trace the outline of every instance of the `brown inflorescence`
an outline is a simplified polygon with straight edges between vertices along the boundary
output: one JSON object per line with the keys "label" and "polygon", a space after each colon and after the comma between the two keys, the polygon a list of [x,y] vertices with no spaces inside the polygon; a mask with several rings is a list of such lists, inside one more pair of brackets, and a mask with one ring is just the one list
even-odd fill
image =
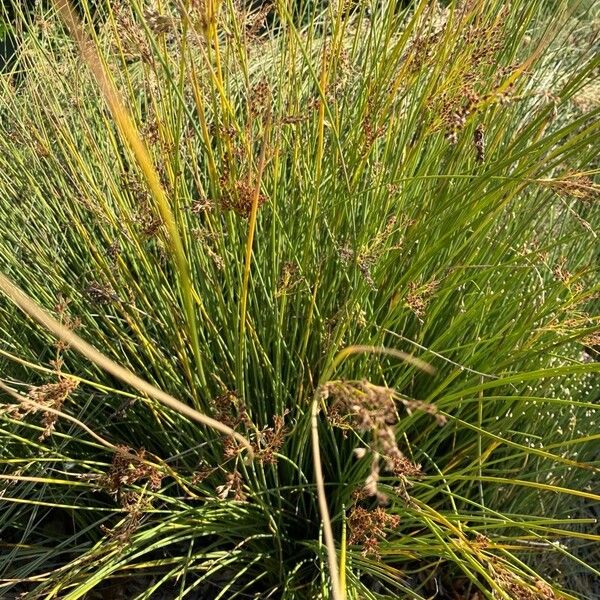
{"label": "brown inflorescence", "polygon": [[552,270],[554,278],[559,281],[567,285],[572,278],[572,274],[567,268],[567,257],[562,256],[558,262],[554,266]]}
{"label": "brown inflorescence", "polygon": [[274,2],[266,1],[260,3],[260,8],[257,10],[248,9],[243,2],[236,3],[238,20],[248,40],[255,42],[260,40],[267,24],[267,19],[275,10]]}
{"label": "brown inflorescence", "polygon": [[172,16],[159,13],[159,11],[149,8],[144,11],[144,17],[149,29],[156,35],[161,35],[169,33],[176,28],[176,21]]}
{"label": "brown inflorescence", "polygon": [[[78,386],[78,382],[73,379],[59,375],[59,380],[56,382],[33,387],[30,390],[27,397],[37,404],[50,408],[60,412],[65,401]],[[15,409],[12,413],[14,417],[20,419],[28,414],[37,412],[41,410],[43,413],[42,423],[45,428],[38,438],[42,441],[51,435],[58,419],[58,415],[52,412],[45,412],[41,409],[28,403],[25,398],[21,404],[15,407]]]}
{"label": "brown inflorescence", "polygon": [[91,301],[98,304],[109,304],[113,302],[119,302],[120,300],[112,286],[108,283],[100,283],[96,281],[91,281],[86,287],[84,291]]}
{"label": "brown inflorescence", "polygon": [[[255,197],[257,184],[255,178],[247,175],[237,179],[233,182],[229,182],[226,176],[221,177],[221,205],[224,210],[230,210],[247,219],[250,215]],[[256,199],[258,207],[262,206],[267,201],[267,197],[259,191]]]}
{"label": "brown inflorescence", "polygon": [[134,62],[140,60],[151,65],[153,61],[152,50],[142,26],[136,22],[129,6],[125,3],[117,1],[112,4],[112,12],[114,19],[116,30],[115,34],[119,39],[113,43],[115,52],[121,54],[126,62]]}
{"label": "brown inflorescence", "polygon": [[250,92],[249,102],[248,102],[250,114],[254,117],[264,115],[266,111],[270,109],[272,101],[272,91],[267,81],[263,79],[252,88]]}
{"label": "brown inflorescence", "polygon": [[[245,405],[235,392],[227,390],[215,398],[213,402],[215,409],[215,418],[233,429],[244,428],[244,433],[250,440],[256,459],[263,464],[274,464],[278,461],[276,455],[283,445],[287,431],[285,424],[285,418],[287,411],[282,415],[273,415],[273,426],[266,426],[259,430],[252,421],[248,413]],[[228,460],[237,458],[241,452],[241,448],[231,436],[223,439],[223,459]]]}
{"label": "brown inflorescence", "polygon": [[408,292],[406,296],[406,306],[420,319],[424,318],[426,309],[434,293],[437,289],[439,284],[437,280],[433,279],[423,284],[419,284],[415,282],[410,282]]}
{"label": "brown inflorescence", "polygon": [[256,445],[255,450],[255,454],[259,461],[266,464],[275,464],[277,460],[276,454],[280,451],[283,445],[287,431],[284,422],[284,416],[276,414],[273,418],[274,425],[270,427],[265,427],[258,435],[259,441]]}
{"label": "brown inflorescence", "polygon": [[226,473],[226,479],[224,485],[217,486],[216,490],[217,494],[220,499],[225,499],[231,496],[234,501],[243,501],[246,499],[246,495],[243,489],[243,482],[241,474],[237,471]]}
{"label": "brown inflorescence", "polygon": [[590,203],[600,200],[600,185],[596,184],[590,177],[577,173],[567,173],[561,177],[554,179],[537,180],[538,182],[545,186],[550,188],[562,197],[580,201],[584,203]]}
{"label": "brown inflorescence", "polygon": [[[454,21],[449,21],[447,12],[434,26],[425,24],[420,33],[416,35],[405,59],[409,73],[413,74],[423,72],[423,67],[434,60],[440,47],[445,44],[449,26],[460,38],[455,45],[455,52],[447,59],[442,75],[443,89],[435,88],[427,102],[429,110],[435,121],[434,130],[443,130],[448,140],[453,144],[458,143],[458,136],[470,117],[479,112],[486,104],[506,102],[513,87],[518,67],[498,69],[497,58],[504,45],[504,34],[503,29],[508,9],[504,9],[491,20],[472,17],[480,12],[477,6],[469,7],[465,4],[462,10],[454,12]],[[500,76],[490,87],[485,85],[490,81],[489,72],[493,67]],[[483,147],[480,143],[477,156],[479,161],[483,161]]]}
{"label": "brown inflorescence", "polygon": [[509,597],[515,600],[557,600],[558,597],[550,586],[540,579],[536,580],[532,586],[528,584],[516,574],[501,566],[495,560],[490,566],[490,571],[493,578],[497,585],[509,595]]}
{"label": "brown inflorescence", "polygon": [[225,268],[225,262],[222,255],[216,248],[217,236],[205,228],[200,227],[192,230],[192,234],[195,240],[201,243],[205,253],[212,261],[214,265],[220,272]]}
{"label": "brown inflorescence", "polygon": [[[78,317],[73,317],[69,314],[68,307],[70,303],[70,299],[66,298],[61,294],[59,294],[54,309],[61,324],[68,329],[72,331],[78,329],[81,325],[81,319]],[[69,348],[69,344],[62,339],[58,339],[55,343],[55,346],[59,354],[63,352]],[[61,361],[60,356],[57,356],[57,361]],[[60,371],[58,364],[55,370]]]}
{"label": "brown inflorescence", "polygon": [[215,418],[226,425],[234,429],[242,423],[250,423],[246,408],[236,392],[229,390],[225,390],[213,399],[213,405],[215,413]]}
{"label": "brown inflorescence", "polygon": [[190,210],[193,214],[198,216],[212,211],[214,207],[214,203],[204,196],[201,196],[193,201],[190,207]]}
{"label": "brown inflorescence", "polygon": [[121,495],[120,501],[121,507],[125,510],[126,516],[116,527],[110,528],[104,525],[100,526],[101,531],[111,539],[123,544],[128,542],[133,534],[138,528],[144,513],[152,507],[151,501],[140,494],[129,492]]}
{"label": "brown inflorescence", "polygon": [[294,262],[288,261],[283,264],[277,286],[276,297],[282,296],[286,294],[301,282],[301,278],[298,265]]}
{"label": "brown inflorescence", "polygon": [[476,161],[479,163],[483,163],[485,160],[485,129],[483,124],[479,124],[476,128],[474,132],[474,144],[476,152]]}
{"label": "brown inflorescence", "polygon": [[348,544],[362,546],[363,554],[371,554],[378,558],[379,554],[379,545],[381,540],[386,538],[386,529],[393,529],[399,526],[400,520],[400,516],[388,514],[382,507],[377,507],[372,510],[357,506],[350,513],[347,520],[347,524],[349,532],[348,539]]}
{"label": "brown inflorescence", "polygon": [[[382,505],[388,500],[379,488],[380,471],[382,461],[386,470],[394,475],[398,481],[398,493],[407,499],[406,489],[410,484],[409,479],[421,476],[421,467],[408,459],[398,446],[394,426],[398,420],[396,401],[402,403],[409,412],[414,409],[433,414],[441,425],[445,420],[432,405],[418,401],[402,399],[390,388],[375,385],[367,381],[332,381],[322,386],[321,393],[323,398],[330,400],[328,415],[329,420],[334,426],[347,430],[355,429],[362,433],[370,433],[372,438],[371,454],[371,470],[364,484],[364,490],[367,495],[376,497]],[[356,454],[360,459],[367,454],[366,449],[358,448]]]}
{"label": "brown inflorescence", "polygon": [[120,494],[123,487],[135,484],[143,480],[147,480],[152,491],[160,489],[162,481],[162,476],[157,468],[147,462],[147,454],[145,449],[135,450],[125,445],[119,445],[114,455],[110,470],[104,476],[99,479],[99,486],[110,494]]}
{"label": "brown inflorescence", "polygon": [[106,254],[112,263],[116,263],[116,262],[122,251],[121,243],[117,240],[113,240],[106,249]]}

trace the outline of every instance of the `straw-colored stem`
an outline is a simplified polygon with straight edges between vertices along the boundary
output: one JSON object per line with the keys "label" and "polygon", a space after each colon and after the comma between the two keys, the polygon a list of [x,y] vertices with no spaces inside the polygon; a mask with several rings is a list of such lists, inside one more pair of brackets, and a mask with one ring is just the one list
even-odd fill
{"label": "straw-colored stem", "polygon": [[327,503],[319,442],[318,421],[321,385],[327,382],[340,364],[348,357],[355,354],[381,354],[393,356],[430,374],[435,374],[434,368],[424,361],[406,353],[393,349],[382,347],[363,345],[354,345],[343,349],[334,359],[324,372],[319,385],[314,393],[311,406],[311,435],[313,459],[319,508],[323,525],[325,542],[331,579],[332,595],[334,600],[345,600],[345,584],[340,577],[331,520]]}
{"label": "straw-colored stem", "polygon": [[182,289],[182,298],[187,319],[190,340],[201,382],[205,384],[205,379],[199,345],[194,303],[194,295],[189,266],[180,234],[166,194],[149,152],[138,132],[130,113],[122,102],[116,89],[104,67],[98,52],[86,33],[69,0],[55,0],[56,9],[76,42],[82,57],[95,78],[96,82],[108,105],[119,130],[129,146],[138,163],[167,230],[171,247],[177,267]]}
{"label": "straw-colored stem", "polygon": [[255,234],[258,210],[258,205],[260,194],[260,189],[266,161],[266,155],[270,130],[271,120],[271,114],[269,111],[264,129],[264,135],[259,160],[255,186],[253,191],[251,211],[249,218],[248,231],[245,252],[245,258],[242,287],[242,291],[240,301],[240,336],[238,348],[238,383],[243,396],[244,395],[245,385],[243,373],[243,365],[245,358],[245,340],[247,320],[247,304],[254,238]]}

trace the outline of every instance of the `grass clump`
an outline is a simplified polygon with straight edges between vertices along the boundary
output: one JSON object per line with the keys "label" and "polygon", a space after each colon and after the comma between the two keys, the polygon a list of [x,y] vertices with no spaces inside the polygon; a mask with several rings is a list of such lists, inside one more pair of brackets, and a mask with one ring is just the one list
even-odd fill
{"label": "grass clump", "polygon": [[598,497],[598,260],[598,105],[592,98],[598,82],[598,16],[590,5],[532,0],[368,5],[275,3],[254,11],[234,2],[134,2],[101,2],[95,13],[82,1],[83,27],[65,2],[21,18],[22,41],[13,70],[0,75],[0,262],[4,295],[0,308],[1,533],[0,590],[28,598],[295,598],[587,598],[599,574],[598,531],[591,507]]}

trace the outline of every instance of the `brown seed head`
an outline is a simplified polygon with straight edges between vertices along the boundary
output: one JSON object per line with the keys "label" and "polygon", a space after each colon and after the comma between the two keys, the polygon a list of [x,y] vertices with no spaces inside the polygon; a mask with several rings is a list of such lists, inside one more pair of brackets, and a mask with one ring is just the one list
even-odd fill
{"label": "brown seed head", "polygon": [[[60,412],[65,401],[78,386],[78,382],[76,380],[59,375],[59,380],[54,383],[45,384],[40,386],[32,387],[28,393],[28,397],[37,404],[42,405]],[[58,420],[58,416],[54,413],[48,412],[44,412],[42,422],[44,429],[39,438],[42,441],[51,435]],[[27,414],[41,410],[36,407],[27,404],[26,399],[18,410],[21,418]]]}
{"label": "brown seed head", "polygon": [[369,510],[362,507],[355,507],[350,513],[347,520],[347,524],[349,531],[348,544],[353,545],[362,545],[364,555],[371,554],[378,558],[379,554],[379,545],[381,540],[386,538],[387,534],[386,530],[398,528],[400,521],[400,517],[396,515],[392,515],[386,512],[382,507],[378,507],[373,510]]}
{"label": "brown seed head", "polygon": [[162,481],[162,476],[155,466],[147,463],[146,452],[143,448],[136,451],[125,445],[119,445],[114,455],[110,470],[99,481],[99,487],[111,494],[115,494],[120,495],[124,487],[140,482],[142,480],[148,480],[151,489],[156,490],[160,489]]}

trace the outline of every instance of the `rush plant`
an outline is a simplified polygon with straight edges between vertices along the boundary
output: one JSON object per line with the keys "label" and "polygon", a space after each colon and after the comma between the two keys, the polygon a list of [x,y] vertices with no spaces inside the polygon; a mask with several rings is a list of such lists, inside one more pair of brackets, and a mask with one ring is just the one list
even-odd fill
{"label": "rush plant", "polygon": [[16,63],[0,77],[0,594],[8,598],[171,598],[342,599],[425,598],[506,599],[590,598],[600,571],[596,517],[600,465],[598,269],[599,185],[598,11],[592,4],[539,0],[469,0],[457,2],[318,3],[173,0],[79,3],[58,0],[25,15],[15,2],[15,30],[22,32]]}

